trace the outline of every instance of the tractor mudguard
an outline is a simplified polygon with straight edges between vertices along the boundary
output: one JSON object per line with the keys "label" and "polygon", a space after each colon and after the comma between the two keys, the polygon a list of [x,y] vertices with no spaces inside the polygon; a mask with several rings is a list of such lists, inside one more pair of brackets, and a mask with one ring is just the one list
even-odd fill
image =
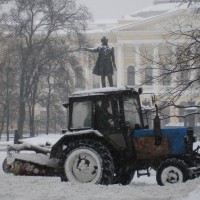
{"label": "tractor mudguard", "polygon": [[50,158],[57,158],[59,159],[62,154],[63,150],[63,145],[67,145],[65,144],[77,138],[80,138],[80,136],[87,137],[104,137],[98,130],[94,130],[90,129],[92,130],[84,130],[73,132],[66,132],[61,139],[58,140],[53,146],[50,153]]}

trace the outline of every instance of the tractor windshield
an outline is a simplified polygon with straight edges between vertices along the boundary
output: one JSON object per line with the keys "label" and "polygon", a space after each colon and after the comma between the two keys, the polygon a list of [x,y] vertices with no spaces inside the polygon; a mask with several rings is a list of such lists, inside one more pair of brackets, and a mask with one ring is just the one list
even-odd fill
{"label": "tractor windshield", "polygon": [[126,96],[123,98],[124,106],[124,110],[125,124],[133,128],[137,128],[141,127],[142,123],[141,125],[140,108],[140,107],[138,99],[136,99],[131,96]]}

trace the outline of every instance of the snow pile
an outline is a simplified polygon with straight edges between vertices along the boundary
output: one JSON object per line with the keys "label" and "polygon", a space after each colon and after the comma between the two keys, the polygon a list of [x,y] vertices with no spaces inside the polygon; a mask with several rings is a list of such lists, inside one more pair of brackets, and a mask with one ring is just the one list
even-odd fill
{"label": "snow pile", "polygon": [[[1,187],[0,198],[2,200],[58,200],[124,200],[184,200],[195,200],[199,199],[200,192],[199,191],[200,179],[196,179],[182,184],[172,186],[168,186],[162,187],[157,185],[153,180],[155,176],[148,178],[137,179],[135,176],[131,185],[125,186],[114,185],[106,186],[87,184],[80,184],[74,185],[70,183],[60,182],[60,178],[56,177],[31,177],[15,176],[11,174],[4,174],[0,169],[0,189]],[[1,152],[0,155],[1,158]]]}
{"label": "snow pile", "polygon": [[39,153],[35,154],[36,153],[15,153],[17,154],[13,154],[12,157],[13,159],[17,159],[27,161],[45,166],[56,168],[58,163],[58,160],[53,158],[51,158],[50,160],[49,155],[47,155]]}
{"label": "snow pile", "polygon": [[20,142],[21,142],[33,145],[46,146],[47,144],[52,145],[56,143],[63,135],[61,134],[51,134],[47,135],[43,134],[44,135],[40,135],[33,138],[21,139]]}

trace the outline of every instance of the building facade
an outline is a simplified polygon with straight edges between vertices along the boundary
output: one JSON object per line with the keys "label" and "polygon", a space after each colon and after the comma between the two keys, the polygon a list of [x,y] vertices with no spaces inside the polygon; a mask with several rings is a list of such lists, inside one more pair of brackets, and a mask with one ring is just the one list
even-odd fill
{"label": "building facade", "polygon": [[[153,5],[151,7],[143,9],[128,16],[126,16],[120,20],[110,20],[98,21],[95,23],[90,25],[86,35],[93,47],[100,45],[100,40],[102,36],[106,36],[109,40],[109,44],[113,46],[115,50],[115,54],[117,69],[114,75],[114,86],[120,87],[121,86],[133,86],[137,88],[141,86],[143,87],[145,93],[154,93],[157,95],[162,92],[166,91],[168,87],[173,87],[173,77],[169,76],[161,82],[153,81],[151,77],[158,76],[159,72],[159,68],[156,64],[157,59],[162,59],[158,56],[166,54],[173,50],[174,46],[170,46],[165,37],[168,31],[175,29],[175,23],[191,19],[195,21],[194,23],[199,24],[198,20],[192,19],[191,14],[184,6],[180,6],[180,1],[162,0],[155,0]],[[87,89],[101,87],[100,78],[92,74],[92,70],[95,62],[96,56],[93,54],[84,52],[79,55],[84,58],[84,62],[82,64],[84,74],[86,78],[85,86]],[[198,115],[194,115],[193,119],[179,118],[167,118],[162,120],[162,124],[171,126],[174,124],[183,126],[193,125],[197,126],[200,121]],[[167,108],[163,111],[163,115],[167,116],[178,115],[184,115],[191,111],[181,109]],[[191,97],[189,98],[187,94],[178,100],[177,104],[182,105],[189,105],[191,101]],[[152,101],[149,99],[143,99],[142,102],[145,106],[150,106],[149,101]],[[200,99],[196,99],[192,104],[200,105]],[[181,43],[182,38],[178,41],[174,41],[172,42]]]}

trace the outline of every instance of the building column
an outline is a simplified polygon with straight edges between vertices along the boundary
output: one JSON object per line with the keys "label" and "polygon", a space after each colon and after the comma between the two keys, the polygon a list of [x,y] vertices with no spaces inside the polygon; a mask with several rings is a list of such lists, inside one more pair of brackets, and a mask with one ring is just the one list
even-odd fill
{"label": "building column", "polygon": [[78,56],[80,56],[80,60],[84,61],[85,60],[87,61],[81,65],[84,66],[85,82],[85,89],[90,89],[92,86],[91,76],[91,72],[90,68],[89,59],[88,60],[89,56],[88,53],[83,54],[83,53]]}
{"label": "building column", "polygon": [[92,83],[91,78],[91,72],[89,68],[89,66],[85,66],[85,77],[88,77],[86,78],[85,87],[86,89],[90,89],[92,85],[91,81]]}
{"label": "building column", "polygon": [[140,67],[140,62],[141,64],[140,57],[140,50],[139,45],[136,45],[135,48],[136,53],[135,54],[135,84],[136,86],[141,84],[141,77],[142,79],[141,75],[141,71],[142,71]]}
{"label": "building column", "polygon": [[117,87],[120,87],[125,85],[124,80],[124,49],[123,44],[118,44],[117,47],[117,64],[116,62],[117,70]]}
{"label": "building column", "polygon": [[[159,69],[158,65],[154,64],[159,62],[158,58],[159,60],[158,53],[158,47],[155,47],[153,53],[153,58],[154,62],[153,69],[153,77],[158,77],[159,75]],[[158,80],[157,79],[153,79],[153,87],[155,92],[157,93],[159,91],[159,87],[160,85]]]}
{"label": "building column", "polygon": [[[176,77],[177,79],[177,73],[175,73],[172,77],[172,73],[171,76],[171,80],[170,87],[175,87]],[[176,55],[175,57],[176,53],[175,55],[176,51],[176,47],[172,47],[173,57],[171,58],[175,61],[173,62],[176,62]],[[170,65],[170,67],[171,67],[171,66]]]}

